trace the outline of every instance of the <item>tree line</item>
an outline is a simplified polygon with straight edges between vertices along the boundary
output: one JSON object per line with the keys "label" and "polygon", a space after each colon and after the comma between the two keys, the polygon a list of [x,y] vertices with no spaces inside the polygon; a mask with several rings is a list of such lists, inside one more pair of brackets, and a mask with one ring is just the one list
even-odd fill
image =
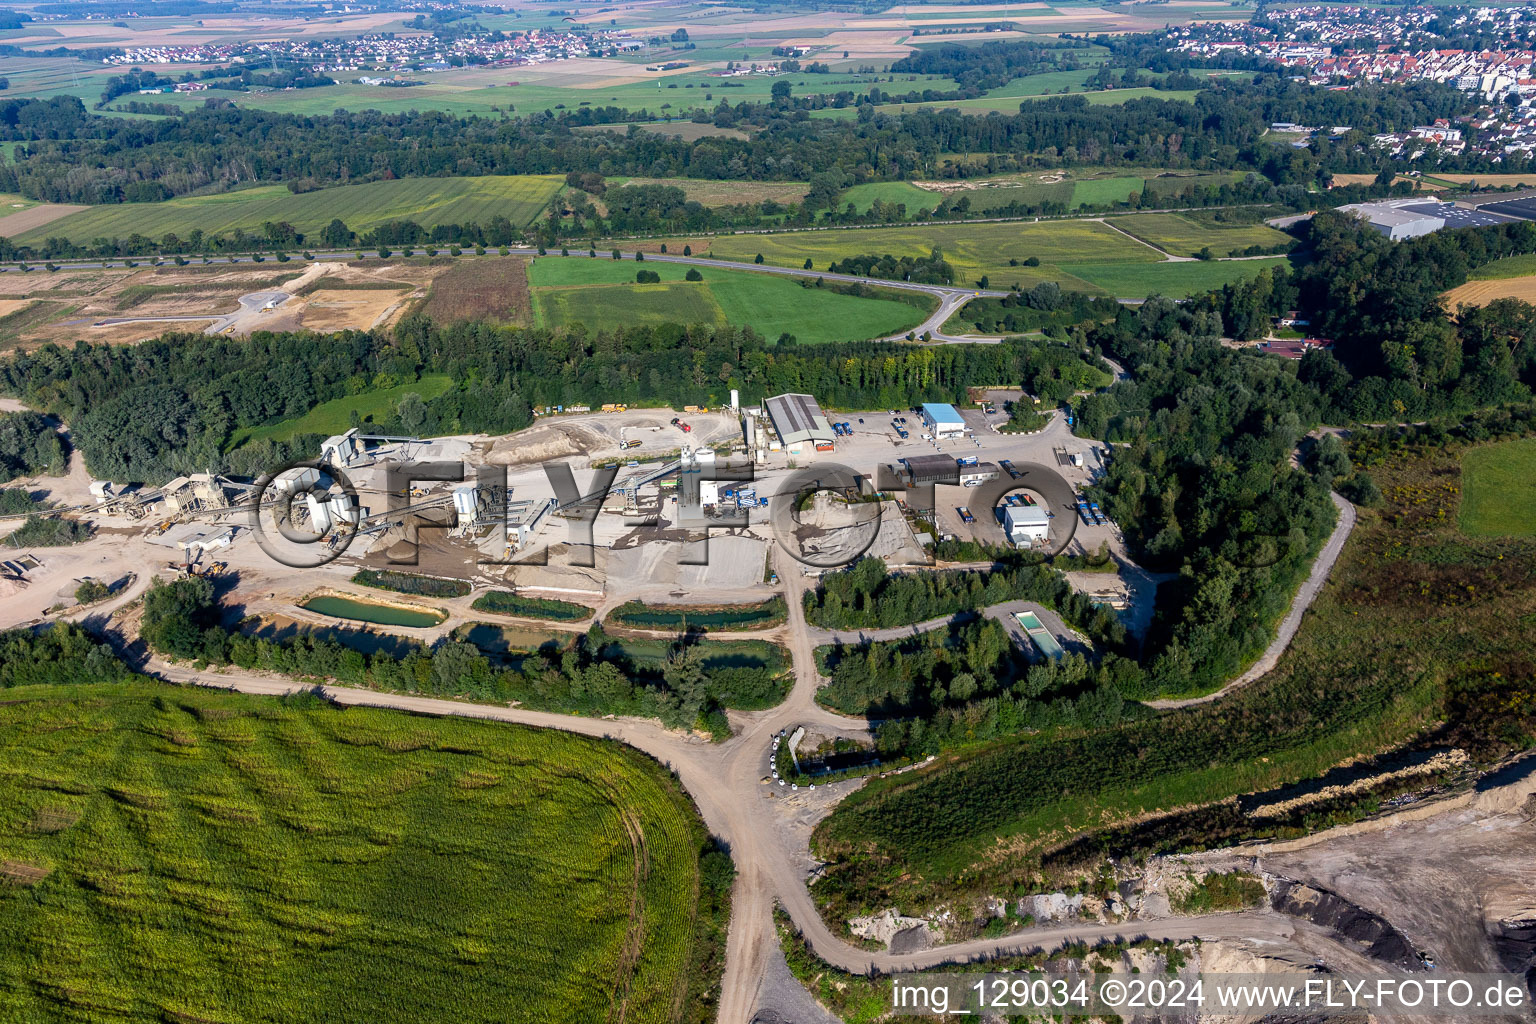
{"label": "tree line", "polygon": [[173,333],[135,347],[49,345],[0,360],[0,389],[67,419],[93,476],[157,484],[179,473],[212,469],[258,475],[260,458],[279,459],[311,438],[229,451],[236,430],[297,418],[321,402],[363,392],[405,386],[425,374],[447,374],[455,383],[448,391],[426,401],[410,393],[376,426],[388,433],[423,435],[466,432],[511,433],[532,423],[532,407],[617,402],[633,405],[716,405],[735,388],[747,402],[782,392],[811,392],[832,408],[908,407],[923,401],[963,401],[967,387],[1021,378],[1027,346],[1017,341],[994,346],[898,347],[869,342],[802,348],[766,341],[749,327],[667,324],[598,332],[511,328],[471,320],[442,326],[421,315],[409,315],[392,332],[256,333],[248,341]]}

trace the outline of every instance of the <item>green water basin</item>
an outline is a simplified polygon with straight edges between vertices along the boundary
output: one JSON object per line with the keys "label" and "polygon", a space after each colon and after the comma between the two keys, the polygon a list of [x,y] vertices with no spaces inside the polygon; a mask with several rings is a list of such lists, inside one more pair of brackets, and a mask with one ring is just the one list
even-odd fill
{"label": "green water basin", "polygon": [[300,606],[306,610],[333,617],[382,625],[409,627],[428,627],[438,625],[446,616],[436,611],[402,608],[338,596],[324,595],[309,599]]}

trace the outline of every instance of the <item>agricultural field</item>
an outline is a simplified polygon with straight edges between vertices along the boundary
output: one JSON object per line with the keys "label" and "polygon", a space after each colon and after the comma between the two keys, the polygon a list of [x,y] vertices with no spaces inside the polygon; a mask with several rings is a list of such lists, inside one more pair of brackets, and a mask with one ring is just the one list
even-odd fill
{"label": "agricultural field", "polygon": [[1194,256],[1207,247],[1218,257],[1238,254],[1250,246],[1272,247],[1292,242],[1291,237],[1264,224],[1208,226],[1177,214],[1155,214],[1149,213],[1114,217],[1114,226],[1175,256]]}
{"label": "agricultural field", "polygon": [[77,205],[44,203],[13,194],[0,194],[0,237],[15,237],[69,215],[89,208]]}
{"label": "agricultural field", "polygon": [[[812,890],[833,901],[831,916],[884,905],[930,906],[953,895],[1001,891],[1081,864],[1059,851],[1069,840],[1084,837],[1083,848],[1117,857],[1229,844],[1249,836],[1287,837],[1371,813],[1398,790],[1382,774],[1432,750],[1460,747],[1478,764],[1493,763],[1521,748],[1530,726],[1529,634],[1536,608],[1530,539],[1470,537],[1457,526],[1462,452],[1426,447],[1373,461],[1352,451],[1386,496],[1381,508],[1360,507],[1358,525],[1291,646],[1268,676],[1218,702],[1083,732],[1038,734],[953,752],[916,777],[876,780],[846,799],[818,828],[812,848],[832,865]],[[1316,797],[1276,817],[1255,818],[1246,810],[1273,793],[1278,802],[1301,793]],[[1365,791],[1332,798],[1322,786],[1291,786],[1320,776],[1327,783],[1360,783]],[[1405,760],[1370,761],[1368,754],[1407,751]],[[1498,446],[1466,453],[1512,458]],[[1418,791],[1433,777],[1394,783]],[[1521,457],[1530,477],[1536,449]],[[1243,809],[1222,802],[1244,793]]]}
{"label": "agricultural field", "polygon": [[302,416],[256,427],[239,429],[232,435],[229,445],[230,449],[258,440],[286,440],[300,434],[334,435],[345,432],[349,428],[351,414],[356,411],[364,422],[379,421],[390,415],[404,394],[415,393],[424,400],[430,400],[448,391],[454,384],[448,375],[429,375],[409,383],[348,396],[318,404]]}
{"label": "agricultural field", "polygon": [[1462,460],[1463,494],[1459,517],[1461,529],[1469,535],[1483,537],[1536,537],[1536,440],[1526,439],[1484,446],[1467,451]]}
{"label": "agricultural field", "polygon": [[103,1017],[121,1021],[434,1020],[504,1022],[510,1005],[523,1020],[690,1021],[704,1017],[697,999],[720,959],[695,915],[713,913],[700,894],[705,831],[694,809],[662,766],[617,744],[545,730],[460,719],[430,719],[374,709],[338,709],[313,698],[279,699],[134,683],[22,688],[1,709],[0,858],[8,884],[0,884],[0,1003],[16,1021]]}
{"label": "agricultural field", "polygon": [[1502,276],[1495,278],[1475,278],[1443,294],[1443,298],[1448,308],[1453,310],[1460,305],[1484,306],[1494,301],[1507,298],[1529,303],[1536,303],[1536,271],[1522,269],[1530,262],[1530,257],[1511,257],[1479,269],[1486,273],[1491,269],[1496,272],[1509,273],[1520,271],[1519,276]]}
{"label": "agricultural field", "polygon": [[487,222],[499,214],[518,226],[529,223],[542,212],[564,182],[559,176],[493,176],[450,178],[411,178],[338,186],[296,195],[283,186],[266,186],[215,195],[179,198],[152,204],[118,204],[88,208],[17,236],[16,242],[36,244],[55,236],[86,244],[98,237],[123,238],[136,233],[157,239],[169,232],[184,238],[196,228],[207,234],[222,234],[240,230],[259,232],[266,221],[287,222],[303,234],[316,235],[335,217],[359,233],[389,220],[412,220],[424,227],[447,223]]}
{"label": "agricultural field", "polygon": [[[377,110],[387,114],[430,109],[458,115],[498,117],[504,113],[520,115],[575,110],[588,106],[650,112],[661,118],[685,117],[700,108],[713,108],[718,102],[767,101],[774,82],[788,80],[797,95],[832,94],[841,91],[864,91],[881,76],[840,73],[824,75],[755,76],[726,80],[706,74],[697,63],[689,69],[671,72],[646,72],[642,66],[614,59],[575,59],[535,67],[463,69],[427,76],[422,85],[410,87],[368,86],[349,81],[332,86],[261,93],[223,93],[240,107],[314,116],[341,110]],[[154,97],[155,101],[190,107],[202,107],[207,94],[182,93]],[[953,89],[953,80],[936,76],[912,76],[915,88]],[[745,58],[741,53],[720,59],[718,64]]]}
{"label": "agricultural field", "polygon": [[[1092,220],[1032,223],[982,223],[723,236],[698,240],[693,247],[697,254],[706,245],[711,256],[751,262],[759,252],[769,264],[800,267],[808,257],[816,269],[824,269],[833,261],[868,253],[925,256],[936,247],[957,270],[956,285],[964,288],[986,274],[995,287],[1006,287],[1015,280],[1027,287],[1046,279],[1084,290],[1094,289],[1061,269],[1063,263],[1087,264],[1152,263],[1160,259],[1154,251]],[[1037,257],[1043,265],[1029,268],[1021,264],[1029,257]]]}
{"label": "agricultural field", "polygon": [[[924,320],[926,309],[897,299],[857,297],[803,286],[798,279],[753,272],[701,267],[702,282],[685,281],[689,266],[652,261],[641,263],[575,256],[538,258],[528,268],[535,325],[553,328],[579,322],[594,330],[611,330],[633,325],[712,323],[749,325],[769,340],[788,333],[803,343],[861,340],[904,332]],[[636,284],[636,272],[651,269],[660,276],[660,283]]]}
{"label": "agricultural field", "polygon": [[859,214],[867,213],[871,206],[877,200],[888,205],[905,204],[909,218],[915,217],[920,209],[931,209],[938,197],[935,193],[908,182],[879,182],[856,185],[846,189],[839,197],[836,205],[839,211],[851,203]]}
{"label": "agricultural field", "polygon": [[[1070,290],[1140,299],[1151,293],[1183,294],[1254,276],[1272,260],[1174,262],[1164,261],[1154,249],[1095,220],[1063,220],[1020,223],[978,223],[721,236],[668,241],[670,251],[680,251],[686,240],[696,253],[749,263],[760,252],[768,264],[800,268],[808,257],[818,270],[849,256],[872,253],[923,256],[938,247],[957,271],[955,285],[972,286],[985,274],[992,288],[1007,288],[1017,281],[1024,289],[1051,280]],[[1022,265],[1030,256],[1041,260],[1039,267]]]}
{"label": "agricultural field", "polygon": [[809,188],[806,182],[745,181],[706,179],[672,178],[610,178],[607,182],[609,189],[631,185],[659,185],[680,188],[685,193],[687,200],[697,202],[706,207],[723,207],[740,204],[759,204],[769,200],[784,204],[798,203],[804,200]]}
{"label": "agricultural field", "polygon": [[1474,268],[1467,273],[1470,281],[1499,280],[1532,276],[1536,276],[1536,254],[1523,254],[1501,258]]}
{"label": "agricultural field", "polygon": [[489,319],[511,324],[527,325],[531,317],[531,301],[527,278],[527,260],[520,257],[470,257],[466,255],[456,259],[452,265],[432,282],[428,298],[420,311],[440,323],[472,319]]}
{"label": "agricultural field", "polygon": [[1146,180],[1139,174],[1130,174],[1112,169],[1076,169],[1026,172],[991,178],[943,179],[931,181],[875,183],[853,186],[839,198],[839,208],[852,201],[859,212],[866,212],[875,199],[891,204],[905,202],[909,218],[916,218],[920,210],[933,208],[939,202],[968,198],[972,211],[984,214],[1013,204],[1034,205],[1054,202],[1067,211],[1086,205],[1103,206],[1126,202],[1131,193],[1144,191]]}
{"label": "agricultural field", "polygon": [[1153,294],[1180,297],[1203,293],[1235,282],[1249,280],[1265,269],[1288,262],[1285,256],[1260,259],[1199,261],[1106,265],[1068,265],[1065,269],[1073,275],[1115,296],[1141,298]]}

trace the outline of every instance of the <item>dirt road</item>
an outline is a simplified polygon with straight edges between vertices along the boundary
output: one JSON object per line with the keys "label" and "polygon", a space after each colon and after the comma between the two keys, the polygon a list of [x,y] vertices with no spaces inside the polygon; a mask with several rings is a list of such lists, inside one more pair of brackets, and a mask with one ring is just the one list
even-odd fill
{"label": "dirt road", "polygon": [[1356,507],[1337,493],[1330,494],[1339,514],[1334,530],[1320,551],[1307,578],[1298,589],[1287,614],[1281,623],[1274,638],[1259,659],[1246,671],[1216,691],[1199,697],[1148,701],[1149,706],[1163,710],[1182,708],[1211,702],[1252,683],[1273,669],[1294,637],[1306,612],[1325,584],[1357,520]]}
{"label": "dirt road", "polygon": [[[788,565],[779,566],[790,614],[784,631],[793,659],[796,683],[786,701],[771,710],[730,715],[737,735],[722,745],[666,730],[652,720],[596,719],[335,686],[320,688],[338,704],[392,708],[408,712],[489,719],[615,739],[638,748],[674,770],[712,832],[728,843],[738,869],[719,1018],[721,1024],[747,1024],[752,1020],[776,944],[772,917],[774,902],[782,904],[813,950],[830,963],[852,972],[923,969],[956,957],[1004,954],[1054,947],[1066,942],[1147,936],[1166,939],[1246,937],[1274,937],[1285,933],[1286,920],[1266,912],[1114,925],[1080,924],[1031,930],[1002,938],[982,939],[905,954],[866,951],[844,942],[824,922],[807,888],[803,860],[792,851],[775,788],[770,785],[767,772],[773,734],[801,724],[819,724],[842,730],[868,724],[827,711],[815,703],[815,692],[822,682],[814,662],[815,631],[804,622],[802,596],[808,582]],[[313,688],[309,684],[237,670],[201,670],[151,659],[142,669],[167,681],[273,696]]]}

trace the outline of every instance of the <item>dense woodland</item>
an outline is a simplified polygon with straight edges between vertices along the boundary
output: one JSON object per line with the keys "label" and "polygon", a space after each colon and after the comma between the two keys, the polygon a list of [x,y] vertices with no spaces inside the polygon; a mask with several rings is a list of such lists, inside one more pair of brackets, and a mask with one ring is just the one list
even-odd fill
{"label": "dense woodland", "polygon": [[0,484],[19,477],[64,473],[67,457],[62,439],[42,415],[28,410],[10,413],[0,413]]}
{"label": "dense woodland", "polygon": [[234,452],[225,450],[234,430],[300,416],[315,404],[360,391],[408,384],[424,373],[448,373],[456,383],[450,391],[428,401],[405,402],[381,428],[413,434],[516,431],[531,423],[531,406],[614,403],[716,406],[734,387],[746,402],[782,392],[812,392],[831,408],[907,407],[922,401],[963,401],[966,387],[1021,378],[1028,344],[893,349],[875,342],[805,348],[767,343],[749,328],[669,325],[610,333],[555,334],[466,321],[443,328],[420,316],[405,319],[391,333],[349,332],[332,335],[258,333],[247,341],[178,334],[129,348],[79,345],[70,351],[49,346],[0,361],[0,391],[27,396],[29,403],[67,418],[91,472],[98,477],[157,484],[180,472],[227,469],[255,476],[289,453],[271,444]]}
{"label": "dense woodland", "polygon": [[[856,119],[811,118],[825,97],[717,105],[711,118],[718,124],[759,126],[748,139],[713,136],[690,142],[651,133],[578,133],[569,118],[540,113],[515,119],[463,118],[437,112],[384,114],[374,111],[307,117],[242,109],[195,109],[176,119],[127,119],[92,116],[75,97],[0,102],[0,140],[13,142],[12,159],[0,167],[0,190],[52,202],[109,203],[127,201],[136,182],[157,182],[173,196],[256,183],[291,182],[303,187],[405,177],[584,172],[613,175],[761,180],[812,180],[828,173],[845,184],[935,174],[946,154],[991,153],[996,170],[1067,165],[1111,165],[1253,170],[1281,186],[1304,185],[1334,171],[1376,171],[1376,159],[1346,143],[1313,151],[1276,146],[1262,138],[1273,120],[1352,125],[1354,135],[1469,113],[1468,97],[1449,86],[1421,85],[1321,92],[1269,74],[1203,89],[1193,100],[1136,99],[1120,105],[1091,105],[1081,94],[1028,100],[1016,115],[967,116],[958,110],[924,109],[904,114],[879,114],[865,94]],[[586,110],[585,122],[618,113]]]}

